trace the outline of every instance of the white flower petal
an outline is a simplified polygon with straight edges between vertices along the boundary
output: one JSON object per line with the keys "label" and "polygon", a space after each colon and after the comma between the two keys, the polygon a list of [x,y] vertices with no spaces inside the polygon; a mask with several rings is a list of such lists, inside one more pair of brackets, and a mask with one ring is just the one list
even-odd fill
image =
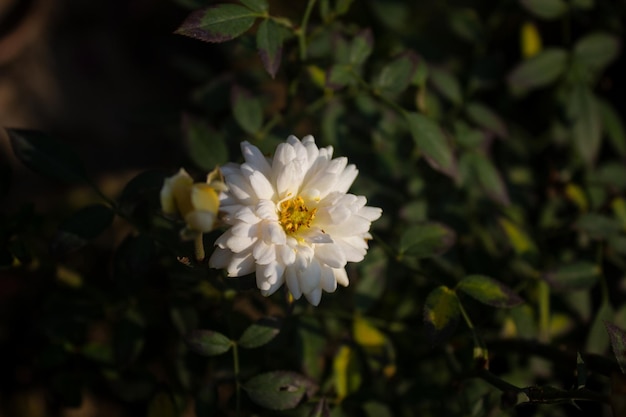
{"label": "white flower petal", "polygon": [[284,265],[290,265],[294,264],[296,257],[296,253],[295,249],[287,245],[280,245],[282,246],[278,246],[277,253],[281,260]]}
{"label": "white flower petal", "polygon": [[347,192],[351,185],[352,185],[358,174],[358,170],[357,170],[355,165],[351,164],[346,167],[346,168],[340,176],[335,186],[335,190],[343,193]]}
{"label": "white flower petal", "polygon": [[321,300],[322,290],[321,288],[316,288],[310,292],[304,294],[308,301],[314,306],[318,306]]}
{"label": "white flower petal", "polygon": [[262,237],[265,242],[269,244],[284,245],[286,244],[286,235],[284,231],[280,225],[276,222],[264,222],[262,230]]}
{"label": "white flower petal", "polygon": [[257,238],[253,238],[245,236],[230,236],[226,241],[225,245],[220,244],[223,243],[218,239],[216,242],[217,245],[219,242],[219,247],[225,247],[229,249],[235,253],[239,253],[244,251],[250,249],[253,244],[257,241]]}
{"label": "white flower petal", "polygon": [[260,171],[255,171],[249,176],[250,184],[256,195],[260,200],[272,200],[274,193],[274,188],[265,176]]}
{"label": "white flower petal", "polygon": [[321,266],[317,260],[313,259],[309,264],[307,268],[299,269],[297,271],[298,278],[300,287],[305,295],[312,291],[320,286],[321,272]]}
{"label": "white flower petal", "polygon": [[262,200],[257,204],[255,208],[255,212],[258,217],[262,219],[269,220],[278,221],[278,218],[276,205],[273,201],[269,200]]}
{"label": "white flower petal", "polygon": [[264,241],[260,240],[252,247],[252,253],[258,264],[262,265],[266,265],[276,260],[275,246],[266,244]]}
{"label": "white flower petal", "polygon": [[346,263],[346,258],[342,250],[338,245],[334,244],[319,244],[321,245],[316,245],[315,254],[316,259],[321,262],[321,263],[333,268],[343,268]]}
{"label": "white flower petal", "polygon": [[230,250],[217,247],[214,251],[209,260],[209,265],[211,268],[222,269],[226,268],[228,266],[232,259],[233,254]]}
{"label": "white flower petal", "polygon": [[326,267],[322,267],[321,276],[321,287],[324,291],[329,292],[334,292],[337,287],[337,281],[334,273],[332,268]]}
{"label": "white flower petal", "polygon": [[382,209],[377,207],[371,207],[367,206],[362,208],[358,211],[358,215],[361,216],[372,223],[374,221],[381,217],[382,213]]}
{"label": "white flower petal", "polygon": [[284,282],[284,275],[285,267],[275,262],[265,265],[258,265],[256,269],[256,280],[258,288],[261,289],[262,295],[268,296],[275,292]]}
{"label": "white flower petal", "polygon": [[241,148],[242,154],[246,162],[251,166],[262,173],[266,176],[270,175],[271,169],[270,165],[265,157],[257,147],[253,145],[246,141],[241,143]]}
{"label": "white flower petal", "polygon": [[287,266],[285,270],[285,278],[286,284],[293,297],[298,300],[302,295],[295,268]]}
{"label": "white flower petal", "polygon": [[229,277],[237,277],[245,275],[251,273],[255,270],[255,262],[254,258],[250,252],[245,252],[238,254],[234,254],[227,268],[227,272]]}
{"label": "white flower petal", "polygon": [[333,273],[338,284],[343,286],[346,287],[349,285],[349,280],[345,268],[340,268],[338,269],[333,269]]}

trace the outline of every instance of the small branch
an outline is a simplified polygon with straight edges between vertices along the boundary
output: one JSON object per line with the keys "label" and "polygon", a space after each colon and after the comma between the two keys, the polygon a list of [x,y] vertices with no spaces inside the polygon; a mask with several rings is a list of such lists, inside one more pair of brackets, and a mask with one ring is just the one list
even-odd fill
{"label": "small branch", "polygon": [[296,34],[298,37],[300,53],[300,60],[305,62],[307,53],[306,36],[306,31],[309,18],[316,0],[309,0],[301,23],[300,28],[297,29]]}

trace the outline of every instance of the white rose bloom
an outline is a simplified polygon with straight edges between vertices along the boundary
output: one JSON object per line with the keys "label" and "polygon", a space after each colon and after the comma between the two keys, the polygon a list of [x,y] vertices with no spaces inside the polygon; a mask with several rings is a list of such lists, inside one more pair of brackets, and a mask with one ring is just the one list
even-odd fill
{"label": "white rose bloom", "polygon": [[247,142],[240,144],[245,161],[242,165],[230,163],[221,168],[228,190],[220,195],[220,210],[225,213],[223,221],[231,227],[215,241],[216,248],[208,263],[214,268],[225,268],[231,278],[255,272],[257,285],[265,297],[271,295],[285,283],[294,298],[299,299],[303,293],[311,304],[318,305],[323,291],[334,292],[338,283],[344,286],[349,284],[345,266],[347,262],[360,262],[367,252],[370,224],[383,214],[380,208],[366,206],[366,197],[346,193],[359,173],[354,165],[347,165],[347,157],[332,158],[333,147],[318,149],[312,136],[305,136],[302,141],[291,135],[285,143],[279,144],[273,159],[264,157],[258,148]]}

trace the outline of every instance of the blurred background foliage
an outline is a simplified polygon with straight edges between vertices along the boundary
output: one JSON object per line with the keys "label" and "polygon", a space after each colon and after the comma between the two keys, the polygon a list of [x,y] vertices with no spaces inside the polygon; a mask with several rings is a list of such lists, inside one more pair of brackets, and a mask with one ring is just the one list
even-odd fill
{"label": "blurred background foliage", "polygon": [[[626,4],[610,0],[428,1],[338,0],[209,2],[205,0],[116,1],[97,2],[35,0],[7,2],[2,11],[0,94],[4,125],[0,172],[0,416],[204,416],[221,415],[352,416],[508,416],[626,415],[626,305],[626,152],[623,38]],[[331,145],[361,170],[352,191],[383,209],[365,262],[349,266],[350,286],[325,295],[319,308],[291,301],[282,290],[267,299],[260,296],[253,277],[230,278],[194,260],[192,243],[179,241],[181,224],[161,215],[158,196],[164,178],[183,166],[199,181],[218,164],[240,160],[239,142],[248,139],[269,155],[289,134],[314,134],[319,145]],[[208,252],[220,230],[204,236]]]}

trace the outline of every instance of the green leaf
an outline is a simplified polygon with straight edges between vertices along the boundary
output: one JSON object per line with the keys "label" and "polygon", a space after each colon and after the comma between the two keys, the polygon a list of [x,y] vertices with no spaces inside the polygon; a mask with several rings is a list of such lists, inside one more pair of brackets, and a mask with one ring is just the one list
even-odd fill
{"label": "green leaf", "polygon": [[575,60],[585,67],[594,72],[602,70],[618,57],[621,45],[620,39],[617,37],[605,32],[597,32],[585,36],[577,41],[574,47],[573,56]]}
{"label": "green leaf", "polygon": [[231,340],[221,333],[210,330],[195,330],[187,337],[187,341],[191,349],[197,353],[206,356],[213,356],[222,354],[228,351],[231,347],[233,343]]}
{"label": "green leaf", "polygon": [[605,323],[608,321],[612,321],[614,316],[614,311],[608,300],[604,299],[595,316],[588,334],[585,349],[586,353],[594,353],[604,355],[609,343],[609,337],[606,330]]}
{"label": "green leaf", "polygon": [[172,395],[167,392],[163,391],[159,391],[153,397],[150,402],[148,406],[147,417],[178,417],[180,413],[174,401],[173,400]]}
{"label": "green leaf", "polygon": [[355,66],[358,66],[364,63],[371,53],[373,49],[373,37],[371,29],[368,28],[361,31],[353,38],[352,43],[350,47],[350,52],[349,63]]}
{"label": "green leaf", "polygon": [[508,287],[501,283],[489,277],[482,275],[469,275],[461,280],[456,287],[456,291],[461,291],[481,302],[488,305],[499,308],[508,308],[516,306],[524,302],[522,299]]}
{"label": "green leaf", "polygon": [[621,190],[626,189],[626,167],[623,163],[615,161],[617,162],[609,162],[599,166],[594,170],[589,173],[588,180],[589,184],[608,188]]}
{"label": "green leaf", "polygon": [[413,79],[419,59],[415,53],[411,51],[407,51],[397,57],[392,61],[383,67],[380,73],[374,82],[374,87],[386,93],[393,94],[400,93],[408,87]]}
{"label": "green leaf", "polygon": [[462,103],[463,99],[460,85],[457,79],[447,71],[430,67],[429,69],[430,81],[438,92],[444,97],[452,103],[458,105]]}
{"label": "green leaf", "polygon": [[388,258],[381,248],[372,248],[364,261],[359,264],[360,278],[356,284],[354,296],[355,309],[360,312],[364,312],[370,309],[380,299],[384,292],[387,280],[385,272]]}
{"label": "green leaf", "polygon": [[475,10],[470,8],[465,8],[461,9],[454,9],[449,13],[448,20],[448,24],[453,32],[462,39],[470,43],[480,43],[484,38],[484,29],[479,17]]}
{"label": "green leaf", "polygon": [[510,204],[508,193],[503,180],[498,170],[488,158],[482,154],[477,152],[470,152],[465,155],[466,159],[466,163],[468,163],[481,188],[483,189],[487,196],[497,203],[505,206]]}
{"label": "green leaf", "polygon": [[529,11],[539,17],[549,20],[558,18],[564,15],[567,11],[568,7],[566,2],[562,0],[520,0],[520,3]]}
{"label": "green leaf", "polygon": [[572,123],[572,133],[574,145],[583,161],[589,166],[593,165],[598,153],[601,142],[601,125],[600,114],[596,99],[588,86],[579,84],[573,87],[569,97],[567,110],[568,116]]}
{"label": "green leaf", "polygon": [[521,94],[533,89],[544,87],[550,85],[562,75],[567,66],[568,54],[566,50],[555,48],[549,48],[520,63],[509,75],[507,81],[514,94]]}
{"label": "green leaf", "polygon": [[352,71],[349,65],[341,64],[331,66],[327,71],[326,76],[326,86],[332,89],[337,90],[353,82],[354,78]]}
{"label": "green leaf", "polygon": [[578,9],[581,10],[588,10],[592,9],[595,5],[595,0],[571,0],[571,4],[572,8]]}
{"label": "green leaf", "polygon": [[603,128],[614,150],[621,156],[626,156],[626,131],[620,116],[612,105],[608,101],[596,99],[596,104],[597,103]]}
{"label": "green leaf", "polygon": [[110,226],[116,214],[109,207],[99,204],[95,204],[86,207],[75,213],[61,224],[53,239],[51,246],[52,252],[58,255],[62,255],[77,250],[87,244],[88,241],[97,237],[106,229]]}
{"label": "green leaf", "polygon": [[281,29],[275,21],[265,18],[259,26],[257,33],[256,42],[257,49],[264,67],[271,77],[274,78],[280,66],[282,55],[283,38]]}
{"label": "green leaf", "polygon": [[453,178],[456,178],[457,172],[456,160],[451,145],[444,134],[442,130],[436,122],[423,115],[412,112],[403,113],[409,125],[411,134],[419,150],[433,168],[442,172]]}
{"label": "green leaf", "polygon": [[617,326],[609,322],[605,321],[604,324],[610,339],[610,343],[615,356],[622,373],[626,373],[626,332]]}
{"label": "green leaf", "polygon": [[184,114],[182,122],[182,128],[187,146],[187,153],[190,158],[197,167],[207,171],[211,171],[217,166],[227,162],[228,158],[228,151],[224,140],[221,134],[213,129],[203,121]]}
{"label": "green leaf", "polygon": [[391,417],[394,415],[388,405],[384,403],[376,401],[367,401],[362,407],[366,417]]}
{"label": "green leaf", "polygon": [[267,0],[239,0],[243,5],[254,11],[261,13],[265,12],[269,10],[269,5]]}
{"label": "green leaf", "polygon": [[258,132],[262,127],[263,115],[263,109],[260,99],[251,95],[248,91],[238,86],[234,86],[231,92],[231,103],[233,110],[234,117],[241,128],[247,133],[254,134]]}
{"label": "green leaf", "polygon": [[433,345],[438,344],[446,340],[454,331],[460,319],[460,312],[459,301],[454,291],[445,286],[440,286],[430,292],[425,301],[423,314],[424,318],[425,329],[429,336]]}
{"label": "green leaf", "polygon": [[589,289],[595,285],[599,278],[601,271],[600,267],[594,263],[586,261],[580,261],[560,267],[555,270],[545,274],[544,277],[554,289],[559,290],[568,291],[582,289]]}
{"label": "green leaf", "polygon": [[259,14],[246,7],[234,4],[219,4],[198,10],[191,13],[174,33],[190,37],[207,42],[219,43],[234,39],[250,29]]}
{"label": "green leaf", "polygon": [[469,119],[478,126],[483,128],[488,131],[493,133],[503,139],[508,136],[508,130],[503,120],[491,109],[481,103],[475,102],[471,102],[464,108]]}
{"label": "green leaf", "polygon": [[258,375],[248,380],[243,387],[252,401],[261,406],[273,410],[286,410],[295,408],[312,386],[312,382],[305,377],[295,372],[285,371],[274,371]]}
{"label": "green leaf", "polygon": [[348,12],[349,9],[354,0],[336,0],[335,12],[337,16],[340,16]]}
{"label": "green leaf", "polygon": [[596,213],[587,213],[579,218],[575,224],[575,228],[589,234],[590,238],[602,240],[612,237],[620,233],[621,225],[619,221],[611,217]]}
{"label": "green leaf", "polygon": [[[459,146],[471,150],[482,147],[485,143],[487,138],[484,132],[480,130],[471,128],[465,123],[461,121],[456,121],[454,124],[454,130],[456,142]],[[458,164],[461,165],[461,160],[470,153],[463,153]]]}
{"label": "green leaf", "polygon": [[280,319],[273,317],[266,317],[259,320],[255,323],[249,326],[243,333],[237,343],[241,347],[250,349],[262,346],[268,343],[276,337],[280,331],[282,322]]}
{"label": "green leaf", "polygon": [[431,222],[412,226],[405,230],[400,239],[400,243],[399,252],[401,256],[408,255],[417,258],[421,258],[430,257],[442,254],[448,250],[456,241],[456,235],[452,229],[440,223]]}
{"label": "green leaf", "polygon": [[24,129],[6,129],[10,140],[14,155],[25,165],[33,171],[41,175],[70,183],[89,182],[80,158],[68,147],[63,143],[54,140],[45,133],[39,131]]}

